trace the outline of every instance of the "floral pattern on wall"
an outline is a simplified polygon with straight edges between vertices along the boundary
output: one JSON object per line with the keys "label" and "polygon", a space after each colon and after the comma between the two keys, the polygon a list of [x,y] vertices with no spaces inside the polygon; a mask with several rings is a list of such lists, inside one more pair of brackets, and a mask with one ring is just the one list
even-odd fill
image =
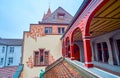
{"label": "floral pattern on wall", "polygon": [[45,29],[41,26],[36,26],[34,25],[30,27],[30,31],[31,32],[27,33],[27,37],[31,37],[36,40],[37,40],[37,37],[44,36],[45,35],[43,30]]}
{"label": "floral pattern on wall", "polygon": [[[33,55],[34,57],[31,56],[28,59],[26,63],[28,68],[29,67],[29,68],[33,68],[34,66],[41,66],[41,65],[44,65],[46,66],[52,64],[55,60],[52,54],[50,53],[49,50],[45,50],[44,48],[43,51],[42,51],[42,49],[39,49],[38,51],[37,50],[34,52],[34,55]],[[41,63],[41,53],[40,53],[42,51],[44,54],[43,54],[43,59]],[[48,52],[48,56],[45,55],[47,51]],[[41,50],[40,52],[39,50]],[[36,54],[38,54],[36,55]]]}
{"label": "floral pattern on wall", "polygon": [[49,64],[52,64],[55,60],[52,54],[50,54],[49,57]]}
{"label": "floral pattern on wall", "polygon": [[28,67],[31,68],[33,68],[34,63],[33,65],[33,59],[31,55],[28,59],[27,63],[26,61]]}

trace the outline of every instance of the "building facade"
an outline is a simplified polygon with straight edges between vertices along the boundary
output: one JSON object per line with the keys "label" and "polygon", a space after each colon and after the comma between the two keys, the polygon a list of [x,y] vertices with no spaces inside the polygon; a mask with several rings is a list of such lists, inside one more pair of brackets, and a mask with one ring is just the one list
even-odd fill
{"label": "building facade", "polygon": [[101,68],[102,67],[109,69],[110,69],[109,66],[103,67],[106,65],[110,65],[119,67],[120,65],[120,8],[119,10],[120,5],[120,1],[118,0],[85,0],[82,5],[77,12],[65,33],[62,37],[62,52],[63,56],[70,58],[72,59],[70,60],[77,60],[84,63],[86,67],[90,67],[99,66],[100,62],[102,64]]}
{"label": "building facade", "polygon": [[22,42],[23,44],[22,39],[0,39],[0,68],[6,67],[9,66],[19,66],[17,65],[21,64],[22,52]]}
{"label": "building facade", "polygon": [[[40,71],[40,70],[45,68],[48,65],[52,66],[52,63],[57,59],[62,56],[66,58],[70,58],[72,60],[76,60],[81,62],[88,68],[96,66],[101,66],[99,67],[110,69],[111,64],[112,65],[111,69],[117,72],[120,72],[120,70],[116,69],[116,65],[119,69],[120,65],[120,15],[120,8],[119,10],[120,5],[120,1],[118,0],[84,0],[83,4],[81,5],[73,19],[71,15],[70,15],[64,10],[60,7],[52,13],[51,12],[49,8],[47,14],[44,14],[42,21],[37,24],[31,24],[30,27],[30,31],[28,32],[24,32],[24,39],[23,56],[22,63],[24,64],[24,68],[22,73],[21,76],[23,78],[31,78],[29,77],[35,78],[39,77]],[[70,19],[72,19],[72,20],[71,22]]]}
{"label": "building facade", "polygon": [[60,7],[58,7],[52,14],[50,8],[48,10],[47,14],[44,14],[42,21],[41,21],[37,24],[30,24],[30,31],[26,32],[24,32],[24,40],[23,51],[23,55],[22,64],[24,64],[24,66],[23,70],[21,74],[21,78],[35,78],[39,77],[40,71],[41,69],[44,70],[46,66],[50,65],[52,63],[60,57],[62,56],[62,47],[61,41],[60,39],[62,35],[65,31],[67,29],[68,25],[72,18],[72,16],[62,8]]}

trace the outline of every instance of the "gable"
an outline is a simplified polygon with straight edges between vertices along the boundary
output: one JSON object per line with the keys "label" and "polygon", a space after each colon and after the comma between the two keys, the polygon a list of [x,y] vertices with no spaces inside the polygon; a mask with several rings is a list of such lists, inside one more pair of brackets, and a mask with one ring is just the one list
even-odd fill
{"label": "gable", "polygon": [[45,18],[44,17],[41,23],[56,23],[65,24],[69,24],[73,17],[72,15],[71,15],[66,11],[62,8],[60,7],[58,7],[54,12]]}

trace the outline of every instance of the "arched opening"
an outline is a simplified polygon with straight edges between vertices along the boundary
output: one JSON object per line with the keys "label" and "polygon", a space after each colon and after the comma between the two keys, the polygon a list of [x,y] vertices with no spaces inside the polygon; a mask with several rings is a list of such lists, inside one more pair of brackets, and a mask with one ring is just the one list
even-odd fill
{"label": "arched opening", "polygon": [[80,61],[80,50],[78,45],[76,44],[74,44],[74,50],[75,60]]}
{"label": "arched opening", "polygon": [[74,57],[76,61],[77,60],[83,62],[84,62],[84,50],[82,38],[82,33],[79,27],[77,27],[72,33],[71,40],[72,38],[73,42],[74,50],[73,49],[74,53]]}
{"label": "arched opening", "polygon": [[66,57],[70,57],[68,58],[72,57],[69,55],[71,55],[70,50],[70,41],[68,36],[66,39]]}
{"label": "arched opening", "polygon": [[[90,35],[91,35],[91,43],[95,42],[94,43],[93,45],[92,43],[92,56],[94,56],[93,60],[97,62],[101,62],[113,65],[120,65],[120,61],[119,63],[120,58],[118,57],[120,53],[119,54],[119,49],[120,37],[115,40],[116,39],[109,37],[118,31],[120,31],[120,8],[119,10],[120,6],[120,0],[110,0],[99,10],[93,13],[95,14],[94,16],[92,15],[90,16],[93,16],[92,20],[90,24],[90,28],[88,27]],[[118,55],[118,56],[116,55],[117,53]]]}

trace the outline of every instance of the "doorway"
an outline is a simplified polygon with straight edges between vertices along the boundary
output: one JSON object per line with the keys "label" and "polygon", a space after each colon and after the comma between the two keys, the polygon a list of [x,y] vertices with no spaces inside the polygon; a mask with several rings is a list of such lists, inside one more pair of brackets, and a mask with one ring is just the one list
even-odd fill
{"label": "doorway", "polygon": [[76,44],[74,44],[74,48],[75,60],[80,61],[80,50],[78,45]]}

